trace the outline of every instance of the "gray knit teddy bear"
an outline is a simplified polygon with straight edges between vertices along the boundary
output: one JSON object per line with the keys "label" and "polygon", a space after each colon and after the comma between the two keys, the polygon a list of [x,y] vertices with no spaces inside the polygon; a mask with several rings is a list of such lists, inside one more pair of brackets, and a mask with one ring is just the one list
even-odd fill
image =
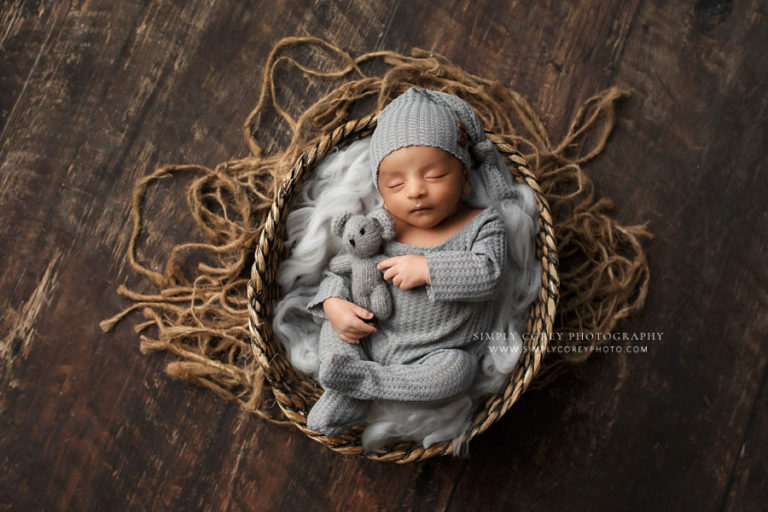
{"label": "gray knit teddy bear", "polygon": [[343,250],[329,262],[329,269],[336,274],[351,274],[351,288],[352,302],[372,312],[376,319],[387,319],[392,313],[392,300],[389,290],[381,272],[376,266],[387,257],[379,254],[384,240],[393,240],[395,233],[394,220],[386,210],[379,208],[366,215],[343,212],[335,217],[332,224],[332,231],[342,239]]}

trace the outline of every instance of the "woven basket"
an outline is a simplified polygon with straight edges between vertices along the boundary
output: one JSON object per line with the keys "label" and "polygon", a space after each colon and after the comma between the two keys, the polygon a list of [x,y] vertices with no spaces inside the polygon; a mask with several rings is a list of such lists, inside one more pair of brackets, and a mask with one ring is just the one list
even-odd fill
{"label": "woven basket", "polygon": [[[300,156],[280,188],[267,218],[256,249],[248,289],[249,327],[252,337],[252,348],[273,391],[277,403],[286,417],[308,436],[336,451],[346,454],[363,454],[360,428],[356,427],[338,436],[327,436],[306,427],[306,415],[322,393],[322,388],[312,379],[296,371],[289,362],[282,344],[273,333],[270,321],[274,306],[280,299],[281,290],[277,280],[278,265],[289,255],[284,243],[286,219],[303,182],[317,165],[333,147],[340,147],[371,134],[376,124],[377,114],[372,114],[362,119],[348,122],[320,139]],[[507,159],[515,179],[530,186],[534,193],[539,214],[540,229],[536,241],[536,255],[542,266],[542,289],[529,308],[527,326],[529,336],[525,336],[521,358],[500,392],[488,398],[474,415],[470,427],[461,442],[467,442],[500,418],[527,388],[540,367],[552,329],[558,298],[557,257],[553,226],[548,204],[525,160],[515,149],[493,133],[485,133]],[[426,449],[419,442],[400,442],[380,451],[364,453],[370,459],[403,463],[451,453],[457,448],[458,440],[437,443]]]}

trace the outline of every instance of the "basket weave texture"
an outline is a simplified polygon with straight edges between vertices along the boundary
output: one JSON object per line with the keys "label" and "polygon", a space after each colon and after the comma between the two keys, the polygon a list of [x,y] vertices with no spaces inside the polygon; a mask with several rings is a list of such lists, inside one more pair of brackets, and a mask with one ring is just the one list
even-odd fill
{"label": "basket weave texture", "polygon": [[311,438],[338,452],[346,454],[363,454],[371,459],[404,463],[422,460],[433,456],[453,453],[461,443],[465,443],[488,428],[506,412],[529,386],[541,365],[553,327],[559,294],[559,280],[557,270],[557,251],[550,209],[541,189],[522,154],[495,134],[486,130],[486,135],[508,161],[510,172],[517,181],[528,185],[533,191],[538,211],[539,231],[536,240],[536,256],[541,265],[541,290],[529,309],[522,356],[501,390],[488,398],[474,414],[470,427],[461,439],[437,443],[425,449],[420,442],[400,442],[378,451],[364,453],[361,441],[362,430],[357,427],[337,436],[327,436],[306,427],[306,415],[323,391],[314,380],[293,368],[280,341],[273,332],[270,320],[275,305],[281,298],[277,275],[279,265],[289,254],[284,244],[286,219],[303,183],[332,148],[341,147],[371,134],[376,125],[377,113],[360,119],[347,122],[319,139],[302,153],[283,182],[271,207],[256,248],[247,291],[249,322],[253,351],[273,392],[277,403],[287,419]]}

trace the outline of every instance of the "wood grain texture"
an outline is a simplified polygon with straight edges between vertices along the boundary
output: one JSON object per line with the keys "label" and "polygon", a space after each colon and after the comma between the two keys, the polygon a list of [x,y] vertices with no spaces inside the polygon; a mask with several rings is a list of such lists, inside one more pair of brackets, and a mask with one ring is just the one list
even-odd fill
{"label": "wood grain texture", "polygon": [[[621,2],[452,1],[431,3],[342,1],[30,2],[4,2],[0,18],[0,324],[0,510],[177,510],[476,509],[650,509],[751,510],[765,502],[766,368],[768,361],[768,302],[766,180],[768,41],[765,7],[759,1]],[[662,341],[647,342],[647,353],[600,354],[544,389],[527,392],[502,420],[473,442],[469,460],[447,458],[400,466],[338,456],[294,430],[268,424],[201,390],[172,380],[163,373],[166,356],[139,354],[133,319],[120,323],[112,335],[102,335],[97,324],[126,305],[114,292],[119,283],[142,286],[127,267],[131,185],[142,175],[167,162],[211,165],[247,154],[240,127],[258,98],[262,69],[272,44],[288,35],[319,35],[355,55],[377,49],[433,48],[474,74],[495,78],[521,92],[542,115],[555,141],[564,132],[579,103],[610,84],[631,90],[606,153],[586,167],[599,192],[615,199],[617,217],[629,224],[648,220],[656,238],[647,245],[653,281],[645,310],[621,327],[627,333],[662,332]],[[139,252],[143,260],[160,267],[173,244],[195,235],[183,199],[184,179],[174,179],[154,189],[147,205],[150,222]],[[286,70],[281,102],[296,114],[328,86],[295,78]],[[260,121],[260,138],[267,152],[285,142],[285,125],[267,111]]]}
{"label": "wood grain texture", "polygon": [[768,381],[764,378],[759,395],[738,453],[738,459],[731,476],[723,508],[727,510],[754,511],[763,509],[763,503],[755,500],[755,496],[765,496],[767,492],[768,480],[766,480],[768,473],[765,461],[768,460],[768,444],[765,433],[768,428],[766,421],[768,417]]}

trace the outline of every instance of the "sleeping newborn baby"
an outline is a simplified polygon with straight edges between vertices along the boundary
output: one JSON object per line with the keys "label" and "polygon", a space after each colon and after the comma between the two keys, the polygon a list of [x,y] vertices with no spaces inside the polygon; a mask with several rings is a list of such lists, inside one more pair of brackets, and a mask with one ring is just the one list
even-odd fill
{"label": "sleeping newborn baby", "polygon": [[479,347],[474,334],[491,330],[493,319],[493,301],[504,270],[507,239],[503,221],[496,207],[476,210],[462,200],[470,191],[470,172],[477,173],[497,200],[515,193],[501,174],[495,149],[483,134],[481,122],[468,104],[453,95],[413,87],[390,103],[381,113],[371,141],[372,179],[395,226],[395,238],[383,243],[384,260],[377,265],[391,286],[393,309],[388,319],[374,319],[373,313],[351,302],[348,278],[328,271],[308,307],[316,314],[325,315],[319,338],[320,365],[319,380],[325,391],[308,415],[307,427],[333,436],[362,421],[372,400],[382,399],[406,402],[438,403],[468,390],[477,372]]}

